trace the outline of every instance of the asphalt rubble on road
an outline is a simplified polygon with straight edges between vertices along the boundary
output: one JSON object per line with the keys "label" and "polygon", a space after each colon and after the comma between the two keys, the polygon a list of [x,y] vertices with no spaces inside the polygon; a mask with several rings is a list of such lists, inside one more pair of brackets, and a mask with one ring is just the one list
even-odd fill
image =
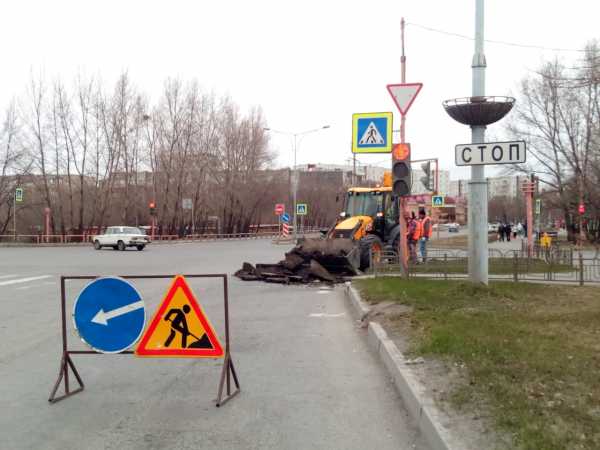
{"label": "asphalt rubble on road", "polygon": [[[346,256],[354,249],[345,242],[331,241],[320,239],[301,239],[297,246],[285,254],[285,259],[275,264],[260,264],[253,265],[245,261],[241,269],[235,272],[235,276],[245,281],[262,281],[281,284],[323,282],[332,283],[341,283],[347,281],[349,277],[357,274],[350,264],[346,263]],[[324,262],[330,269],[325,268],[319,261]]]}

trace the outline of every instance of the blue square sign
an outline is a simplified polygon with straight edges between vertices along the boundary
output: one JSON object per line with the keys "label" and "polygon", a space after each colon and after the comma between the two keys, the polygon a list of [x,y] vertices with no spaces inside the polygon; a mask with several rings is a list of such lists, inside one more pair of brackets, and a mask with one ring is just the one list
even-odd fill
{"label": "blue square sign", "polygon": [[393,116],[391,112],[384,112],[382,113],[361,113],[353,115],[353,132],[352,149],[353,153],[390,153],[392,150],[392,126]]}

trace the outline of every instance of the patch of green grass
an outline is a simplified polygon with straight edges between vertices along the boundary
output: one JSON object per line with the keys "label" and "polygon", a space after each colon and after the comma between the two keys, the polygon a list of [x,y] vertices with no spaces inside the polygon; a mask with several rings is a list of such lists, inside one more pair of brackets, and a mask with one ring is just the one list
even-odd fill
{"label": "patch of green grass", "polygon": [[466,408],[476,405],[475,399],[484,399],[492,411],[495,422],[499,427],[514,436],[516,446],[523,449],[548,450],[569,448],[600,449],[600,292],[599,288],[503,282],[493,283],[488,287],[465,282],[418,279],[378,278],[355,281],[364,296],[369,302],[393,301],[412,306],[413,312],[409,319],[412,342],[411,353],[435,356],[466,365],[469,379],[449,397],[456,407]]}

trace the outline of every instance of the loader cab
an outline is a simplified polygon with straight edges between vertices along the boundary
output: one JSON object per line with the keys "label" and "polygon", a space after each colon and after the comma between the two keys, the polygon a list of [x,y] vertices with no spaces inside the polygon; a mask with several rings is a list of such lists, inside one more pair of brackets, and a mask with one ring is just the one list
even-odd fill
{"label": "loader cab", "polygon": [[368,216],[373,218],[373,230],[385,243],[391,231],[398,223],[398,202],[393,200],[391,188],[385,187],[379,188],[350,188],[347,193],[344,210],[344,217],[347,218],[354,216]]}

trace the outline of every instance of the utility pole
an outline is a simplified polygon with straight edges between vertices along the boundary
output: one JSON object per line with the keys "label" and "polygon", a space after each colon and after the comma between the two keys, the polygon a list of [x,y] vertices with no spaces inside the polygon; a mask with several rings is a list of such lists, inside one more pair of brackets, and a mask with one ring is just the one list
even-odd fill
{"label": "utility pole", "polygon": [[[406,201],[405,197],[401,196],[399,199],[399,228],[400,226],[399,246],[400,264],[403,277],[408,278],[408,263],[407,228],[407,224],[405,219]],[[404,39],[405,22],[403,17],[401,20],[401,82],[402,84],[406,83],[406,61]],[[405,143],[405,131],[406,121],[405,114],[401,114],[400,137],[401,143]]]}
{"label": "utility pole", "polygon": [[16,217],[17,213],[16,208],[16,189],[13,193],[13,232],[14,240],[15,242],[17,238],[16,221]]}
{"label": "utility pole", "polygon": [[[488,266],[487,193],[488,183],[485,177],[485,165],[472,165],[471,170],[471,179],[469,185],[469,202],[468,206],[469,222],[469,258],[468,262],[471,281],[477,283],[488,284]],[[475,19],[475,50],[472,62],[472,97],[485,97],[485,77],[486,61],[484,53],[484,0],[476,0]],[[485,125],[471,125],[472,143],[485,143]]]}

